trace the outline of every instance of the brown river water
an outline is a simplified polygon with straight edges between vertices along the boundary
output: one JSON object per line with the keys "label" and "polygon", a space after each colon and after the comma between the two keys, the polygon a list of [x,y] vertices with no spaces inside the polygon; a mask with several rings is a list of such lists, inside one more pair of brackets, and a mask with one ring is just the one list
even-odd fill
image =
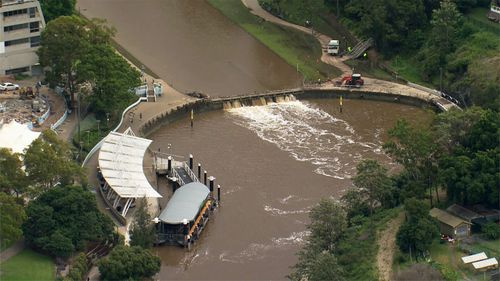
{"label": "brown river water", "polygon": [[[338,100],[319,100],[295,101],[256,107],[247,107],[205,113],[195,116],[194,128],[189,127],[189,120],[184,119],[164,127],[149,136],[153,141],[151,149],[186,156],[191,153],[195,156],[195,166],[199,161],[222,188],[222,205],[215,214],[191,251],[171,246],[155,247],[154,251],[162,258],[162,268],[158,276],[160,280],[180,279],[185,280],[269,280],[284,279],[297,259],[296,254],[307,235],[308,212],[321,198],[341,196],[351,185],[350,177],[354,175],[356,164],[363,158],[377,159],[391,169],[397,168],[382,151],[381,146],[388,130],[398,118],[404,117],[413,122],[422,122],[432,115],[421,109],[397,104],[356,100],[344,100],[344,113],[338,113]],[[115,39],[131,53],[166,81],[181,91],[197,90],[212,95],[233,95],[262,90],[297,87],[300,79],[293,68],[202,0],[78,0],[79,9],[85,16],[105,18],[119,30]]]}
{"label": "brown river water", "polygon": [[273,89],[294,88],[301,84],[301,79],[294,69],[274,53],[228,19],[204,0],[78,0],[78,8],[82,14],[90,18],[105,18],[109,24],[117,28],[116,41],[145,65],[167,82],[182,92],[198,91],[214,96],[226,96]]}

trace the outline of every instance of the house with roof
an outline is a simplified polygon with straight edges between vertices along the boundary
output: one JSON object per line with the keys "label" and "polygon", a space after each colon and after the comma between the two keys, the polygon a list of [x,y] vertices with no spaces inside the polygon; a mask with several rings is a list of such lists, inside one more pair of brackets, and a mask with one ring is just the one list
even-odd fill
{"label": "house with roof", "polygon": [[471,228],[472,223],[469,222],[463,219],[438,208],[434,208],[430,210],[430,216],[438,220],[439,224],[440,232],[453,238],[458,239],[470,236]]}

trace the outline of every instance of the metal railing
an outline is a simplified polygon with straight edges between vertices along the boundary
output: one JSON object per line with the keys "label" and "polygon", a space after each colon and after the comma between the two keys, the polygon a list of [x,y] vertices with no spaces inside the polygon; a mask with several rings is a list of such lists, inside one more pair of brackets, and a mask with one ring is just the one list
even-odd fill
{"label": "metal railing", "polygon": [[[137,101],[130,105],[123,111],[120,122],[119,123],[111,132],[115,132],[120,128],[123,123],[125,116],[125,115],[129,110],[138,105],[142,101],[140,97]],[[93,155],[102,145],[104,141],[105,138],[103,138],[91,149],[85,158],[82,164],[82,167],[86,165],[88,161]]]}
{"label": "metal railing", "polygon": [[190,168],[186,162],[183,162],[183,167],[188,174],[190,176],[194,183],[195,182],[199,182],[199,181],[196,175],[195,174]]}
{"label": "metal railing", "polygon": [[185,183],[183,179],[182,179],[178,173],[175,168],[172,167],[172,174],[174,178],[175,176],[178,180],[180,186],[183,186]]}

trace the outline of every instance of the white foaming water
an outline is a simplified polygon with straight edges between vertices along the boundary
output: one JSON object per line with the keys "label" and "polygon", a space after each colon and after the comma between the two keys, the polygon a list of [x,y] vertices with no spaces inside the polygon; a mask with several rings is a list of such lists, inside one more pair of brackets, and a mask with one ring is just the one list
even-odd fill
{"label": "white foaming water", "polygon": [[[244,107],[229,109],[228,112],[240,118],[236,118],[234,122],[239,125],[253,131],[262,139],[278,146],[281,150],[289,152],[296,160],[309,162],[315,166],[314,172],[318,174],[339,179],[349,178],[355,174],[355,165],[349,165],[353,158],[359,161],[362,157],[361,152],[367,152],[382,154],[381,145],[362,141],[350,124],[308,104],[298,101],[290,101],[292,102],[274,103],[263,106]],[[343,162],[341,158],[349,158],[349,163]]]}

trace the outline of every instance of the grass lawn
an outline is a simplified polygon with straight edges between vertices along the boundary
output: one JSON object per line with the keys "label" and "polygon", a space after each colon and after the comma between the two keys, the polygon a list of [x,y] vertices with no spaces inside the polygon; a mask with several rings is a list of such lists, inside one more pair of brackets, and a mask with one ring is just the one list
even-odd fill
{"label": "grass lawn", "polygon": [[209,0],[208,2],[254,37],[265,45],[278,55],[294,68],[298,66],[300,73],[305,77],[306,81],[315,81],[319,78],[323,79],[328,78],[335,77],[341,74],[340,70],[332,66],[322,63],[320,59],[322,52],[319,42],[311,35],[267,22],[251,14],[246,7],[242,4],[240,0]]}
{"label": "grass lawn", "polygon": [[[447,243],[441,244],[437,241],[435,241],[430,248],[430,255],[432,260],[438,262],[442,267],[441,271],[452,275],[456,273],[458,280],[483,280],[483,273],[475,271],[470,264],[466,265],[462,263],[461,257],[469,255],[460,249],[459,244],[451,244]],[[495,257],[499,260],[500,248],[500,240],[493,241],[481,241],[465,248],[470,249],[475,253],[478,253],[484,251],[488,257]]]}
{"label": "grass lawn", "polygon": [[487,8],[474,8],[466,15],[467,17],[468,18],[472,20],[473,24],[477,25],[478,27],[491,32],[498,34],[499,31],[500,33],[500,24],[491,21],[486,17],[486,13],[490,10]]}
{"label": "grass lawn", "polygon": [[361,73],[363,77],[364,76],[379,79],[397,82],[395,78],[380,68],[374,65],[368,60],[357,59],[355,60],[349,60],[344,62],[352,68],[354,68],[354,73]]}
{"label": "grass lawn", "polygon": [[17,255],[11,258],[0,265],[0,280],[5,281],[25,280],[30,281],[36,280],[38,281],[51,280],[51,281],[55,279],[55,272],[54,263],[52,259],[46,256],[41,255],[30,250],[26,249]]}

